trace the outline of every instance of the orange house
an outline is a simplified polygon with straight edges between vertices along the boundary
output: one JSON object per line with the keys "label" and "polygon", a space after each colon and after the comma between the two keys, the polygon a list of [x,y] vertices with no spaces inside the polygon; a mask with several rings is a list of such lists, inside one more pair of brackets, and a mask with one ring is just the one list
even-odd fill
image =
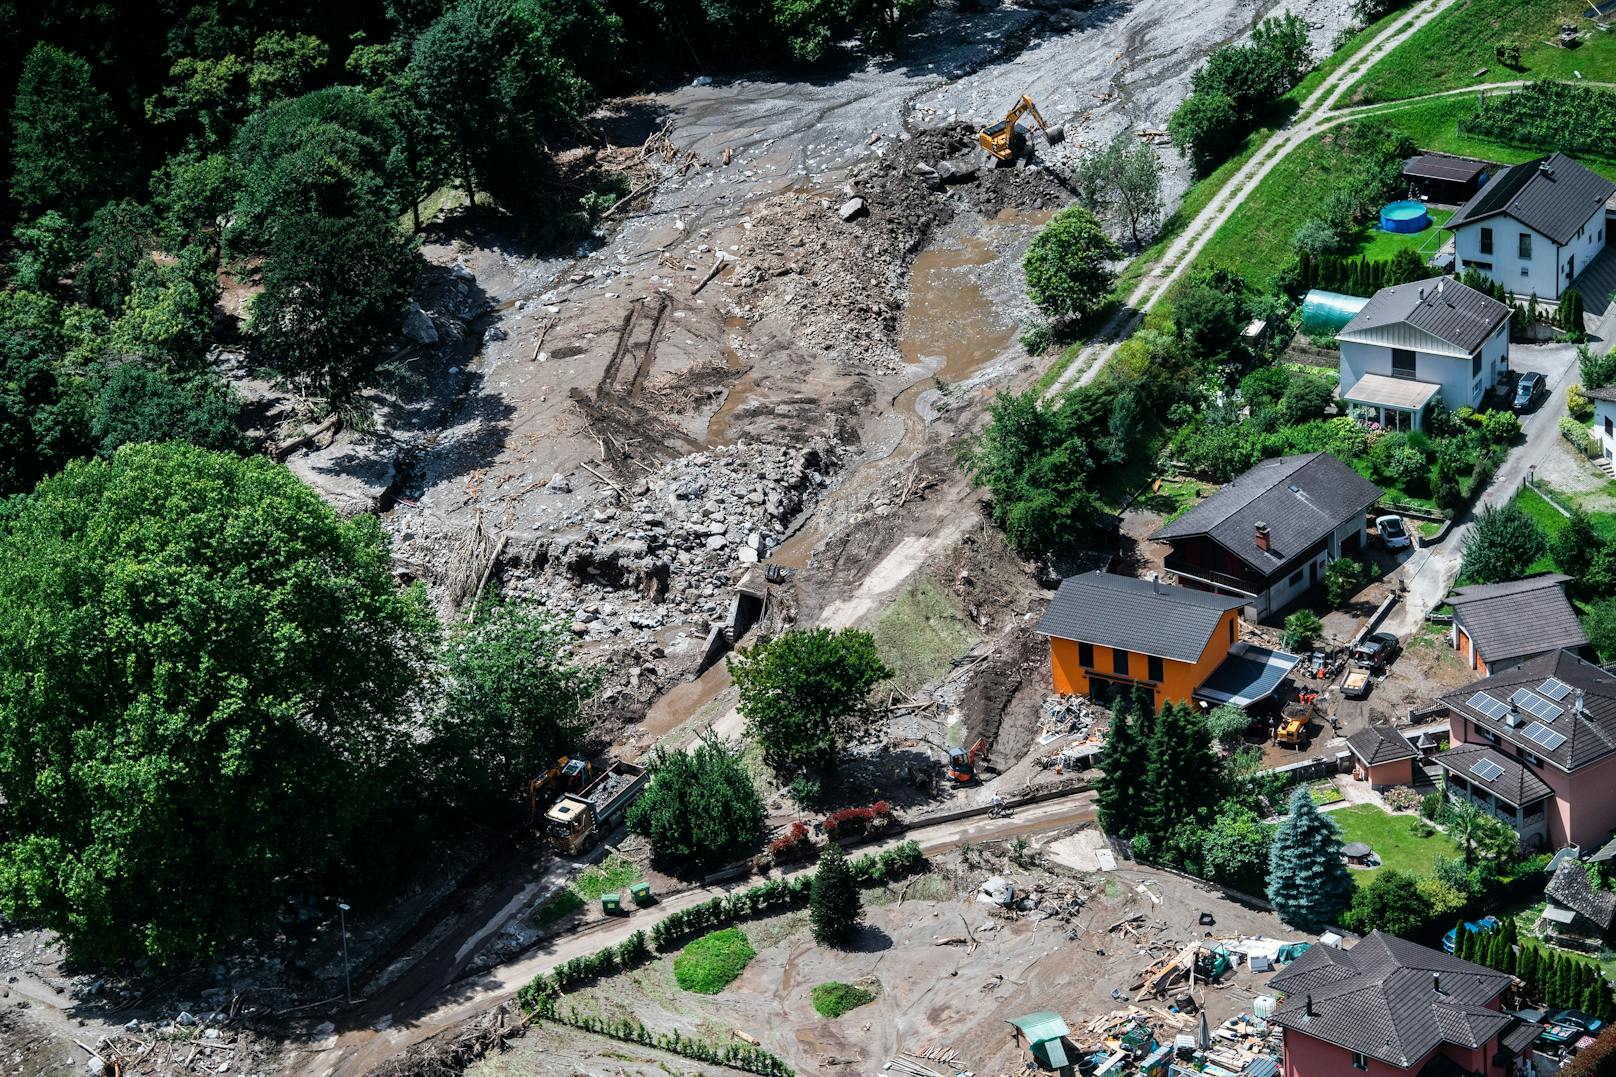
{"label": "orange house", "polygon": [[1196,700],[1215,705],[1230,703],[1244,708],[1271,694],[1298,663],[1298,657],[1239,641],[1239,612],[1246,599],[1094,571],[1064,580],[1036,629],[1050,639],[1053,688],[1057,693],[1083,695],[1105,703],[1138,690],[1158,710],[1166,704]]}

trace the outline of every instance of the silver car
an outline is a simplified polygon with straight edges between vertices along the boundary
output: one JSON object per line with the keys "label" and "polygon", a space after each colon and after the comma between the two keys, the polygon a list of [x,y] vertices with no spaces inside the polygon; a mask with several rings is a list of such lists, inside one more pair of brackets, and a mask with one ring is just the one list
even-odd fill
{"label": "silver car", "polygon": [[1385,515],[1375,519],[1376,527],[1382,544],[1389,550],[1409,548],[1412,544],[1411,538],[1401,518],[1396,515]]}

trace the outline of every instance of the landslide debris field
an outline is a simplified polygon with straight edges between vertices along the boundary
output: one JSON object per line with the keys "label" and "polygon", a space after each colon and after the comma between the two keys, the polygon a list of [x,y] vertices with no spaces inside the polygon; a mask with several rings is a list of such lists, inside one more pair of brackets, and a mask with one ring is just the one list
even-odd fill
{"label": "landslide debris field", "polygon": [[[696,680],[704,661],[735,641],[727,627],[740,585],[760,596],[762,625],[858,624],[916,644],[899,673],[914,708],[895,695],[893,723],[855,780],[917,814],[952,795],[934,783],[943,746],[987,735],[1017,788],[1052,772],[1032,765],[1049,722],[1042,643],[1030,632],[1039,586],[986,526],[952,458],[959,437],[979,425],[994,390],[1029,384],[1038,369],[1014,338],[1030,313],[1018,262],[1029,240],[1069,198],[1061,167],[1121,132],[1163,128],[1202,56],[1282,6],[1260,0],[1208,0],[1192,12],[1165,0],[1070,5],[1046,0],[931,16],[895,57],[790,83],[761,72],[613,102],[588,121],[609,145],[592,153],[629,173],[639,193],[606,221],[599,239],[565,255],[528,250],[486,214],[443,211],[426,229],[429,269],[370,431],[311,429],[286,463],[344,512],[379,512],[393,539],[397,574],[424,582],[439,609],[462,617],[479,595],[529,597],[566,618],[585,657],[606,667],[592,748],[631,758],[732,715],[722,660]],[[320,937],[301,958],[244,953],[146,991],[78,974],[46,935],[18,931],[4,937],[7,1073],[82,1072],[93,1047],[124,1035],[135,1073],[349,1073],[357,1049],[389,1029],[410,1029],[409,1043],[445,1030],[417,1020],[447,999],[477,1000],[476,972],[532,941],[519,930],[568,867],[509,850],[508,836],[479,834],[386,909],[349,924],[358,1006],[342,1008],[338,940]],[[666,1019],[738,1023],[809,1073],[827,1056],[871,1060],[950,1029],[954,966],[974,997],[992,971],[1005,975],[971,1025],[984,1047],[1003,1039],[1002,1011],[1058,961],[1065,934],[1021,921],[969,961],[931,942],[933,912],[958,903],[958,887],[934,900],[894,902],[871,918],[907,969],[841,1031],[802,1014],[809,982],[834,977],[784,934],[740,981],[744,993]],[[972,136],[1026,92],[1067,137],[1018,168],[987,169]],[[699,1066],[549,1032],[528,1045],[561,1044],[556,1065],[509,1056],[486,1073],[699,1071]],[[271,428],[294,409],[227,354],[223,365]],[[1289,3],[1309,22],[1322,52],[1349,18],[1346,0]],[[1191,178],[1172,148],[1163,146],[1170,209]],[[1095,977],[1063,972],[1075,1008],[1099,988]],[[837,979],[882,975],[877,951]]]}

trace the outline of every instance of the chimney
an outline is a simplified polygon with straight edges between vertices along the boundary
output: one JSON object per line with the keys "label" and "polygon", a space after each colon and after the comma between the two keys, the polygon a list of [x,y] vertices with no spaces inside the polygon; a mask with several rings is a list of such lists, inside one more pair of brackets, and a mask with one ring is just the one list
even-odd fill
{"label": "chimney", "polygon": [[1438,994],[1443,993],[1440,985],[1440,973],[1434,970],[1432,974],[1433,980],[1433,991]]}
{"label": "chimney", "polygon": [[1305,1016],[1311,1019],[1314,1015],[1313,1010],[1312,997],[1310,992],[1305,995]]}
{"label": "chimney", "polygon": [[1259,550],[1267,551],[1270,550],[1270,530],[1268,526],[1265,522],[1258,521],[1255,525],[1255,544]]}
{"label": "chimney", "polygon": [[1159,594],[1161,593],[1161,588],[1160,577],[1158,573],[1152,572],[1150,576],[1154,593]]}
{"label": "chimney", "polygon": [[1574,708],[1575,712],[1580,718],[1584,713],[1584,692],[1580,689],[1576,689],[1574,696]]}

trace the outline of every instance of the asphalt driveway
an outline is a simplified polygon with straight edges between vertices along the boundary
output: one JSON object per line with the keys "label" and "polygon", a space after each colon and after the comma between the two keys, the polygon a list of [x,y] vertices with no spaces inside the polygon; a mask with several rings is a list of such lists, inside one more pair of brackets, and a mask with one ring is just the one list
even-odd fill
{"label": "asphalt driveway", "polygon": [[[1503,504],[1512,498],[1534,468],[1555,449],[1559,436],[1559,418],[1566,413],[1566,389],[1579,379],[1575,346],[1566,344],[1516,345],[1510,348],[1511,367],[1518,372],[1537,371],[1545,376],[1550,393],[1534,411],[1522,417],[1523,438],[1510,452],[1471,512],[1466,513],[1440,544],[1418,550],[1404,564],[1393,582],[1400,582],[1405,589],[1401,603],[1389,614],[1384,627],[1404,638],[1419,628],[1428,612],[1442,603],[1459,571],[1463,542],[1475,512],[1483,506]],[[1601,317],[1601,328],[1609,331],[1616,320],[1616,310]]]}

